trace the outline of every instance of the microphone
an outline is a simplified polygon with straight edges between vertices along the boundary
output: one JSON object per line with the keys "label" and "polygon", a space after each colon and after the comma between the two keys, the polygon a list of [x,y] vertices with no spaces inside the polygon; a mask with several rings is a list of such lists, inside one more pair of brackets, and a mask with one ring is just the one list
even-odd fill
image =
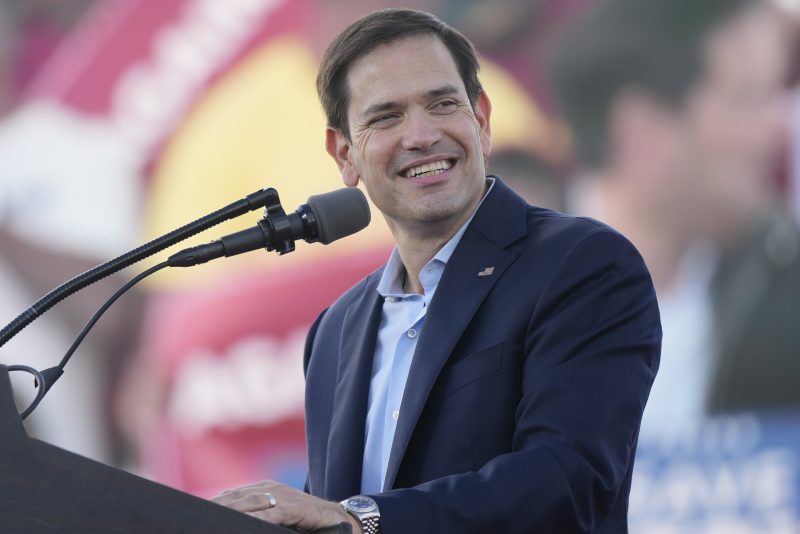
{"label": "microphone", "polygon": [[336,240],[358,232],[367,226],[371,220],[370,210],[365,196],[358,188],[344,188],[326,193],[312,196],[293,213],[286,215],[276,193],[273,200],[265,206],[265,215],[255,227],[237,232],[206,244],[185,249],[169,257],[167,262],[170,267],[188,267],[204,263],[220,257],[228,257],[263,248],[269,251],[276,250],[280,256],[295,249],[294,243],[295,239],[302,239],[310,243],[319,242],[326,245]]}

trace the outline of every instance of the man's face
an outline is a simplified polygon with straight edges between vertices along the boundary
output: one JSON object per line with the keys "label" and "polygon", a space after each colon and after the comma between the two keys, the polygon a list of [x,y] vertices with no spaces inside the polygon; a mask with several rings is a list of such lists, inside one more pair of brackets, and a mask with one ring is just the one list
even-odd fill
{"label": "man's face", "polygon": [[339,165],[345,184],[352,187],[362,180],[369,195],[392,228],[420,229],[440,227],[458,223],[466,219],[479,202],[485,187],[485,160],[491,149],[489,120],[490,104],[485,94],[481,94],[473,111],[456,65],[447,47],[436,36],[422,35],[405,38],[377,48],[350,65],[347,81],[350,98],[348,116],[351,141],[342,132],[328,129],[326,147]]}
{"label": "man's face", "polygon": [[697,86],[690,95],[683,113],[683,136],[687,166],[686,171],[693,179],[691,194],[700,204],[695,212],[702,217],[698,222],[704,230],[716,235],[737,224],[737,220],[748,220],[761,210],[770,197],[770,175],[780,143],[785,100],[782,85],[786,60],[780,25],[774,13],[763,7],[749,10],[713,32],[705,47],[706,69]]}

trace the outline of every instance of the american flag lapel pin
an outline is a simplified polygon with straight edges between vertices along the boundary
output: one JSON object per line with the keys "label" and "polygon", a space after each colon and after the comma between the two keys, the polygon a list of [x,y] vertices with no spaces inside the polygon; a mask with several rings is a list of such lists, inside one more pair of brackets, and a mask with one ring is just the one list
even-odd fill
{"label": "american flag lapel pin", "polygon": [[487,277],[492,275],[496,267],[492,266],[488,266],[490,267],[486,267],[480,271],[479,270],[478,277]]}

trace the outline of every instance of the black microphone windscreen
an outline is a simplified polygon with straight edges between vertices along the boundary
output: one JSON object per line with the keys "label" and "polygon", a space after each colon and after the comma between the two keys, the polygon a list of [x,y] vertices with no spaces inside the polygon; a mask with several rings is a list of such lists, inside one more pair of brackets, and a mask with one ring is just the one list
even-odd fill
{"label": "black microphone windscreen", "polygon": [[350,235],[363,229],[369,224],[371,218],[369,206],[365,196],[362,191],[354,187],[349,187],[322,194],[310,196],[307,203],[317,222],[319,241],[324,244],[328,244],[340,238]]}

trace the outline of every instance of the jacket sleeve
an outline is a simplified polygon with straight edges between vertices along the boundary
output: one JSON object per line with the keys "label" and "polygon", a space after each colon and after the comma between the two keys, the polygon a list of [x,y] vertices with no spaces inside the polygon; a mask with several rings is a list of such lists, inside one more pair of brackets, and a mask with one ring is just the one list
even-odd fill
{"label": "jacket sleeve", "polygon": [[488,462],[480,470],[440,478],[411,488],[391,490],[374,496],[381,513],[381,533],[388,534],[407,532],[500,532],[575,533],[595,531],[608,516],[618,497],[627,499],[637,436],[642,414],[658,365],[661,341],[661,327],[655,294],[647,268],[635,248],[622,236],[604,227],[580,238],[564,256],[535,305],[526,332],[522,371],[522,396],[516,410],[512,451]]}

